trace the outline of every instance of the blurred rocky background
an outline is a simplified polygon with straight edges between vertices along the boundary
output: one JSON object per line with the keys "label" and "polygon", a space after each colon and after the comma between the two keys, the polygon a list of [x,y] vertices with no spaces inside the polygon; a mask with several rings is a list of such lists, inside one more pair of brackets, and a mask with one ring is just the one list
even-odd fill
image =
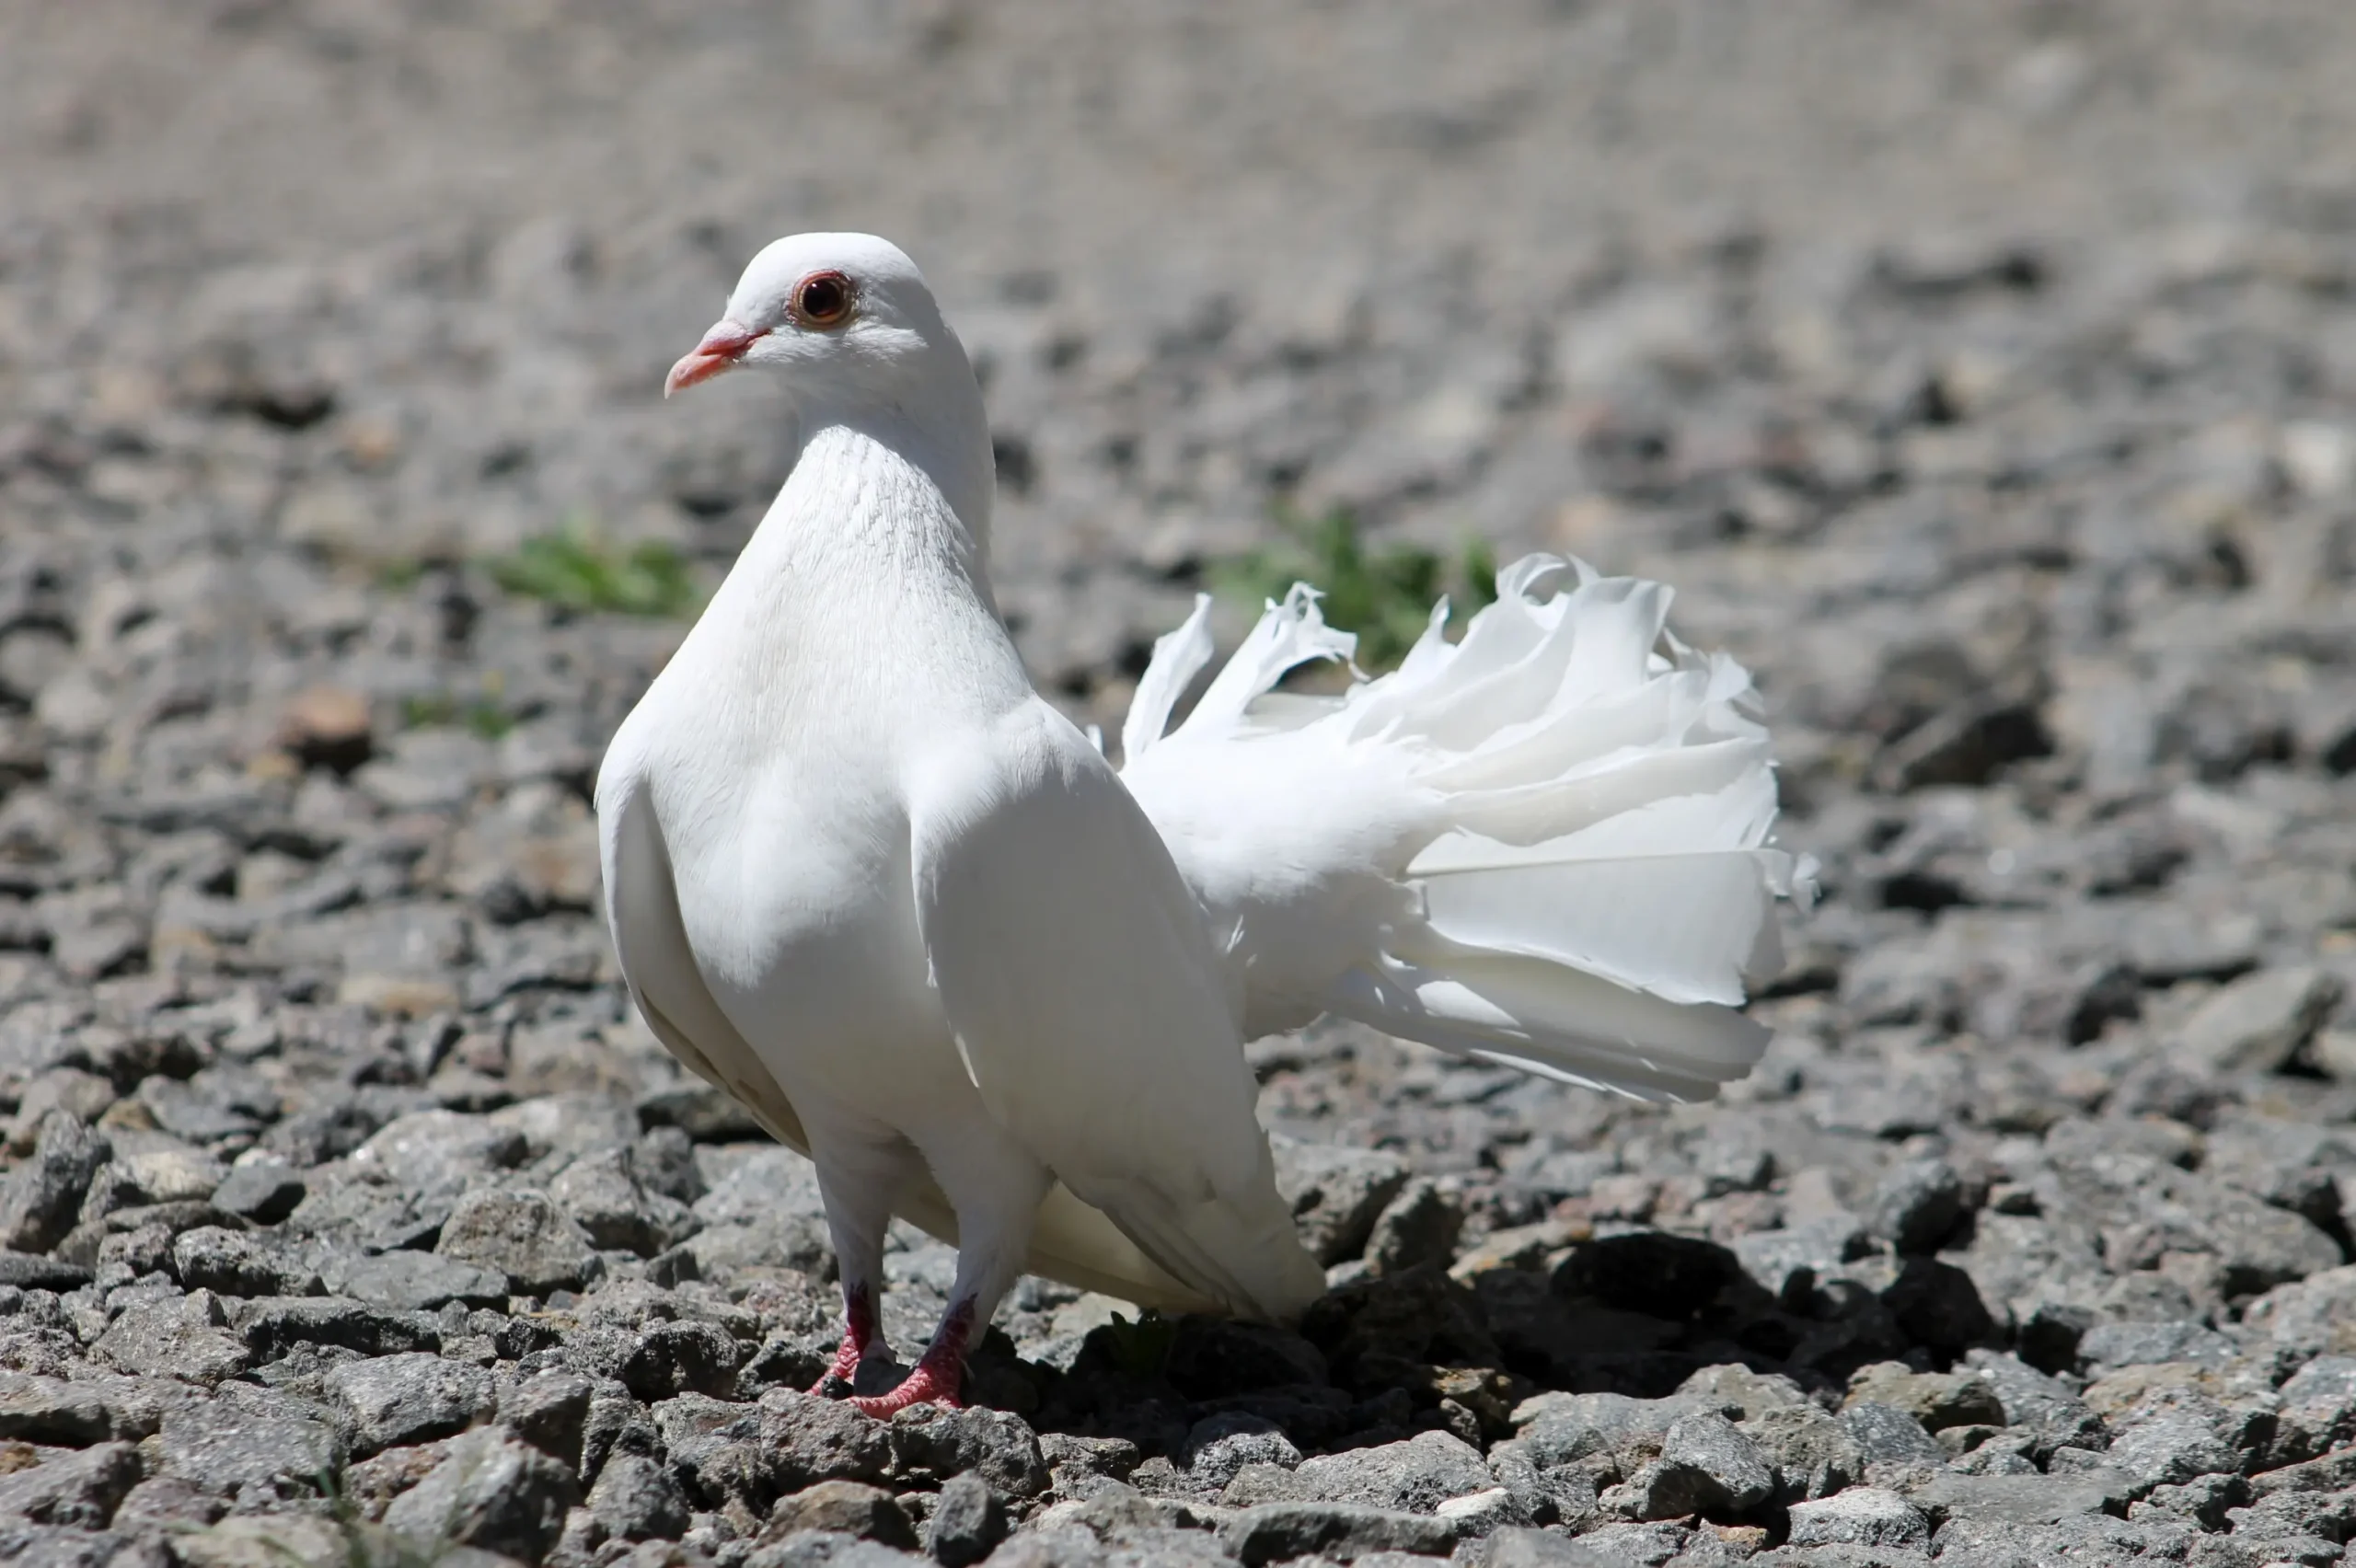
{"label": "blurred rocky background", "polygon": [[[0,8],[0,1562],[134,1566],[417,1561],[762,1564],[1334,1562],[1402,1551],[1506,1564],[2330,1563],[2356,1523],[2356,10],[2327,1],[1487,0],[1447,6],[258,0],[91,0]],[[1338,1288],[1297,1334],[1159,1320],[1027,1281],[976,1363],[977,1409],[872,1424],[806,1397],[835,1309],[807,1172],[665,1058],[625,1009],[601,928],[588,787],[602,746],[780,481],[776,392],[745,377],[664,407],[658,384],[761,242],[814,226],[885,232],[923,264],[985,375],[1002,478],[995,570],[1026,656],[1077,716],[1117,719],[1149,644],[1207,583],[1230,592],[1305,559],[1378,618],[1534,547],[1677,583],[1680,630],[1758,671],[1784,758],[1788,840],[1823,858],[1828,897],[1793,927],[1767,1063],[1716,1106],[1640,1108],[1334,1030],[1253,1047],[1288,1192]],[[901,1233],[889,1321],[906,1348],[939,1309],[950,1254]]]}

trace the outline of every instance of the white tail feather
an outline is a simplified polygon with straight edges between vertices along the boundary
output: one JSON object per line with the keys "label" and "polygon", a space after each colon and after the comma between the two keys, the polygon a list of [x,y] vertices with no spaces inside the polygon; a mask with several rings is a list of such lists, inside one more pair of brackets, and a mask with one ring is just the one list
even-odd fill
{"label": "white tail feather", "polygon": [[1157,646],[1123,735],[1126,781],[1155,822],[1225,946],[1247,1031],[1274,1033],[1329,1010],[1439,1048],[1646,1099],[1704,1099],[1755,1063],[1767,1032],[1734,1009],[1782,963],[1774,899],[1811,897],[1810,868],[1771,842],[1776,798],[1767,740],[1747,671],[1727,655],[1697,653],[1666,631],[1670,590],[1643,580],[1602,577],[1580,561],[1530,555],[1498,573],[1499,596],[1450,644],[1444,601],[1398,671],[1323,698],[1273,691],[1287,672],[1309,659],[1349,660],[1356,640],[1325,626],[1313,590],[1300,584],[1268,610],[1182,724],[1167,728],[1178,698],[1212,658],[1207,600]]}

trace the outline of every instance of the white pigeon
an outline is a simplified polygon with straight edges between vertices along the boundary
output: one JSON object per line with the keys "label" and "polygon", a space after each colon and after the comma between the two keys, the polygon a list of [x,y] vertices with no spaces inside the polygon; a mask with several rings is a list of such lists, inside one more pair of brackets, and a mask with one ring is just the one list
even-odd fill
{"label": "white pigeon", "polygon": [[1541,557],[1516,564],[1457,644],[1433,627],[1397,673],[1321,699],[1271,690],[1294,663],[1351,652],[1302,588],[1269,613],[1177,730],[1166,721],[1211,653],[1207,605],[1158,645],[1125,732],[1125,774],[1034,690],[996,607],[985,568],[994,462],[976,379],[913,262],[877,237],[826,233],[778,240],[752,260],[717,324],[669,374],[666,395],[744,364],[774,370],[789,390],[795,460],[780,495],[692,631],[614,737],[595,796],[610,925],[631,996],[664,1044],[815,1163],[846,1301],[843,1343],[822,1389],[887,1350],[878,1332],[884,1228],[896,1213],[960,1247],[948,1313],[904,1383],[859,1405],[872,1414],[957,1395],[966,1344],[1023,1268],[1146,1305],[1291,1320],[1323,1287],[1277,1190],[1242,1042],[1332,1010],[1446,1049],[1650,1099],[1702,1099],[1750,1067],[1766,1032],[1737,1012],[1747,982],[1777,964],[1773,897],[1806,888],[1806,870],[1770,845],[1773,779],[1744,672],[1666,636],[1667,590]]}

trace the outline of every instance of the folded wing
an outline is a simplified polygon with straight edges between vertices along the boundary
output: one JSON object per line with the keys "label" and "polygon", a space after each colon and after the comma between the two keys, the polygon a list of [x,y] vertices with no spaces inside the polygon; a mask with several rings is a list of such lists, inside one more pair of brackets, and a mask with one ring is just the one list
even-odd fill
{"label": "folded wing", "polygon": [[1267,1141],[1254,1116],[1256,1090],[1200,912],[1149,821],[1082,735],[1036,698],[968,746],[946,748],[941,769],[910,788],[919,922],[941,994],[970,1074],[993,1118],[1172,1277],[1236,1314],[1276,1320],[1296,1317],[1323,1286],[1276,1190]]}

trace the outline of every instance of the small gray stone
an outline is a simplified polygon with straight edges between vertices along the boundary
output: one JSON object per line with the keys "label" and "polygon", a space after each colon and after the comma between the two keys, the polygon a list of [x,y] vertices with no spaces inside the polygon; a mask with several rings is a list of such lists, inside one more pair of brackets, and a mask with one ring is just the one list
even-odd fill
{"label": "small gray stone", "polygon": [[2132,1489],[2131,1481],[2119,1472],[2091,1470],[2064,1474],[1971,1476],[1947,1471],[1934,1475],[1913,1492],[1913,1503],[1942,1518],[1999,1521],[2025,1525],[2043,1525],[2079,1516],[2105,1514],[2124,1502]]}
{"label": "small gray stone", "polygon": [[459,1432],[491,1414],[497,1404],[491,1374],[483,1368],[418,1352],[378,1357],[336,1366],[326,1374],[324,1386],[350,1412],[353,1454],[362,1457],[395,1446],[417,1443]]}
{"label": "small gray stone", "polygon": [[95,1357],[134,1375],[182,1378],[205,1384],[237,1376],[250,1366],[255,1358],[243,1339],[227,1329],[227,1314],[216,1297],[201,1290],[182,1298],[133,1305],[122,1311],[91,1347]]}
{"label": "small gray stone", "polygon": [[1448,1432],[1425,1432],[1411,1439],[1322,1456],[1301,1461],[1294,1473],[1308,1496],[1330,1502],[1429,1515],[1443,1502],[1490,1489],[1496,1482],[1478,1451]]}
{"label": "small gray stone", "polygon": [[1465,1220],[1461,1206],[1429,1178],[1415,1178],[1382,1208],[1375,1219],[1363,1250],[1367,1262],[1379,1273],[1393,1273],[1426,1262],[1448,1263]]}
{"label": "small gray stone", "polygon": [[1778,1497],[1787,1504],[1830,1496],[1856,1483],[1864,1476],[1866,1458],[1856,1439],[1842,1423],[1811,1403],[1761,1410],[1740,1425],[1773,1466],[1779,1478]]}
{"label": "small gray stone", "polygon": [[1843,1545],[1905,1550],[1922,1549],[1929,1541],[1930,1528],[1926,1517],[1899,1493],[1877,1487],[1856,1487],[1831,1497],[1797,1504],[1791,1507],[1789,1544],[1796,1548]]}
{"label": "small gray stone", "polygon": [[1693,1507],[1676,1510],[1678,1514],[1701,1512],[1721,1516],[1744,1514],[1770,1499],[1775,1488],[1775,1473],[1758,1446],[1739,1429],[1715,1413],[1700,1413],[1679,1420],[1667,1432],[1660,1457],[1665,1480],[1680,1485],[1693,1500]]}
{"label": "small gray stone", "polygon": [[47,1445],[79,1447],[104,1441],[114,1435],[114,1422],[105,1403],[90,1389],[60,1379],[0,1369],[0,1437]]}
{"label": "small gray stone", "polygon": [[325,1286],[336,1294],[378,1307],[399,1310],[431,1310],[454,1301],[479,1307],[504,1307],[510,1293],[506,1275],[496,1269],[434,1253],[398,1250],[375,1254],[344,1253],[330,1259],[321,1271]]}
{"label": "small gray stone", "polygon": [[665,1469],[648,1457],[634,1453],[618,1453],[611,1457],[599,1472],[587,1499],[588,1507],[610,1536],[625,1540],[677,1539],[690,1524],[689,1507]]}
{"label": "small gray stone", "polygon": [[227,1174],[220,1164],[198,1151],[183,1147],[149,1147],[127,1154],[120,1152],[93,1174],[77,1221],[84,1226],[122,1211],[169,1204],[206,1201]]}
{"label": "small gray stone", "polygon": [[387,1527],[413,1538],[451,1541],[502,1553],[537,1562],[557,1539],[578,1493],[571,1471],[501,1428],[486,1426],[450,1439],[443,1461],[421,1482],[394,1500],[384,1516]]}
{"label": "small gray stone", "polygon": [[1007,1534],[1007,1518],[999,1497],[978,1475],[970,1472],[952,1478],[940,1489],[928,1527],[926,1551],[945,1568],[968,1568],[989,1555]]}
{"label": "small gray stone", "polygon": [[2127,1426],[2116,1433],[2104,1459],[2132,1478],[2138,1496],[2163,1484],[2182,1484],[2206,1475],[2239,1472],[2242,1458],[2204,1422],[2192,1415],[2172,1412]]}
{"label": "small gray stone", "polygon": [[283,1251],[244,1234],[219,1227],[206,1226],[182,1232],[169,1243],[172,1270],[185,1288],[206,1288],[230,1297],[303,1296],[321,1294],[323,1287],[318,1274]]}
{"label": "small gray stone", "polygon": [[122,1498],[141,1478],[139,1450],[130,1443],[110,1442],[47,1459],[32,1467],[0,1476],[0,1519],[19,1518],[40,1524],[102,1530]]}
{"label": "small gray stone", "polygon": [[1874,1234],[1890,1242],[1901,1252],[1929,1252],[1953,1232],[1966,1212],[1966,1190],[1962,1178],[1947,1161],[1934,1158],[1901,1162],[1883,1176],[1865,1203],[1864,1218]]}
{"label": "small gray stone", "polygon": [[1973,1374],[1917,1373],[1900,1363],[1878,1363],[1859,1369],[1849,1383],[1850,1402],[1874,1402],[1899,1409],[1914,1417],[1926,1431],[1935,1433],[1946,1427],[1971,1424],[2002,1425],[2005,1420],[2003,1403],[1991,1379]]}
{"label": "small gray stone", "polygon": [[2008,1355],[1983,1350],[1970,1352],[1965,1365],[1988,1378],[2001,1403],[2004,1426],[2034,1434],[2039,1458],[2065,1446],[2099,1449],[2108,1444],[2108,1431],[2100,1416],[2065,1385]]}
{"label": "small gray stone", "polygon": [[438,1323],[425,1314],[393,1311],[347,1298],[325,1296],[258,1297],[237,1302],[231,1311],[232,1324],[248,1347],[262,1361],[277,1360],[299,1345],[335,1346],[374,1357],[441,1348]]}
{"label": "small gray stone", "polygon": [[600,1250],[624,1250],[649,1258],[691,1235],[699,1227],[693,1214],[678,1200],[648,1190],[638,1176],[635,1150],[627,1146],[591,1153],[577,1159],[550,1183],[549,1194]]}
{"label": "small gray stone", "polygon": [[1852,1403],[1842,1411],[1840,1419],[1868,1463],[1945,1465],[1949,1457],[1912,1414],[1892,1406],[1869,1401]]}
{"label": "small gray stone", "polygon": [[2202,1002],[2179,1028],[2177,1043],[2190,1056],[2214,1072],[2271,1071],[2281,1068],[2304,1046],[2337,1006],[2342,993],[2341,982],[2329,971],[2308,965],[2259,971],[2230,982]]}
{"label": "small gray stone", "polygon": [[260,1225],[274,1225],[289,1216],[301,1203],[307,1191],[303,1178],[285,1163],[273,1159],[257,1159],[234,1166],[210,1196],[214,1208]]}
{"label": "small gray stone", "polygon": [[445,1223],[435,1251],[443,1256],[502,1272],[518,1292],[538,1296],[582,1286],[596,1263],[587,1238],[545,1193],[528,1189],[489,1188],[471,1191],[460,1198]]}
{"label": "small gray stone", "polygon": [[0,1286],[64,1292],[91,1282],[90,1268],[54,1257],[0,1250]]}
{"label": "small gray stone", "polygon": [[315,1487],[319,1476],[341,1470],[343,1456],[341,1437],[324,1408],[232,1384],[214,1401],[186,1405],[165,1413],[157,1440],[160,1472],[189,1482],[208,1493],[228,1496],[248,1486],[269,1492]]}
{"label": "small gray stone", "polygon": [[1278,1136],[1271,1138],[1278,1191],[1290,1206],[1303,1243],[1321,1263],[1329,1266],[1357,1255],[1364,1250],[1377,1217],[1406,1184],[1410,1175],[1405,1162],[1389,1152],[1307,1143]]}
{"label": "small gray stone", "polygon": [[1299,1449],[1273,1421],[1243,1412],[1226,1412],[1204,1418],[1191,1428],[1176,1454],[1192,1478],[1207,1490],[1223,1489],[1245,1465],[1257,1462],[1273,1464],[1288,1470],[1302,1462]]}
{"label": "small gray stone", "polygon": [[506,1386],[500,1394],[499,1422],[522,1438],[566,1465],[590,1469],[583,1463],[584,1428],[592,1404],[594,1386],[588,1378],[574,1372],[560,1369],[545,1371]]}
{"label": "small gray stone", "polygon": [[2089,1374],[2096,1376],[2129,1366],[2187,1362],[2220,1367],[2238,1358],[2241,1351],[2231,1340],[2194,1320],[2165,1322],[2119,1322],[2097,1324],[2082,1337],[2079,1346],[2080,1360]]}
{"label": "small gray stone", "polygon": [[1621,1560],[1606,1555],[1566,1535],[1533,1528],[1500,1528],[1487,1539],[1484,1568],[1621,1568]]}
{"label": "small gray stone", "polygon": [[1817,1280],[1830,1275],[1869,1245],[1862,1226],[1852,1216],[1842,1215],[1819,1218],[1777,1230],[1755,1231],[1735,1238],[1731,1249],[1744,1274],[1787,1309],[1804,1309]]}
{"label": "small gray stone", "polygon": [[1449,1523],[1429,1516],[1338,1502],[1270,1504],[1241,1511],[1219,1528],[1218,1538],[1220,1549],[1250,1568],[1315,1554],[1345,1563],[1380,1551],[1400,1551],[1426,1556],[1444,1556],[1454,1548],[1458,1534]]}
{"label": "small gray stone", "polygon": [[686,1391],[722,1397],[734,1391],[736,1368],[745,1358],[745,1348],[719,1325],[696,1320],[650,1322],[616,1373],[636,1397],[653,1403]]}
{"label": "small gray stone", "polygon": [[[961,1473],[976,1473],[997,1493],[1007,1498],[1030,1498],[1045,1492],[1052,1479],[1035,1435],[1021,1416],[976,1406],[954,1410],[919,1405],[895,1416],[889,1424],[891,1449],[903,1474],[944,1481]],[[764,1410],[785,1408],[780,1392],[763,1395]],[[837,1411],[849,1408],[823,1401],[811,1401]]]}
{"label": "small gray stone", "polygon": [[400,1116],[379,1129],[349,1157],[357,1170],[379,1174],[391,1185],[410,1193],[454,1192],[470,1178],[510,1168],[525,1159],[529,1147],[523,1134],[489,1117],[437,1109]]}
{"label": "small gray stone", "polygon": [[821,1482],[780,1501],[763,1539],[770,1540],[806,1530],[844,1535],[909,1551],[917,1550],[918,1538],[907,1516],[891,1493],[871,1484],[840,1480]]}
{"label": "small gray stone", "polygon": [[1620,1568],[1657,1568],[1683,1552],[1695,1532],[1680,1521],[1656,1521],[1652,1522],[1606,1524],[1585,1532],[1578,1539],[1581,1547]]}
{"label": "small gray stone", "polygon": [[2327,1355],[2315,1358],[2281,1385],[2278,1392],[2283,1425],[2296,1427],[2310,1455],[2342,1447],[2356,1439],[2356,1355]]}
{"label": "small gray stone", "polygon": [[89,1189],[99,1170],[112,1160],[112,1147],[106,1137],[84,1126],[74,1115],[54,1110],[41,1120],[34,1154],[10,1172],[0,1189],[0,1247],[34,1254],[50,1251],[75,1227]]}

